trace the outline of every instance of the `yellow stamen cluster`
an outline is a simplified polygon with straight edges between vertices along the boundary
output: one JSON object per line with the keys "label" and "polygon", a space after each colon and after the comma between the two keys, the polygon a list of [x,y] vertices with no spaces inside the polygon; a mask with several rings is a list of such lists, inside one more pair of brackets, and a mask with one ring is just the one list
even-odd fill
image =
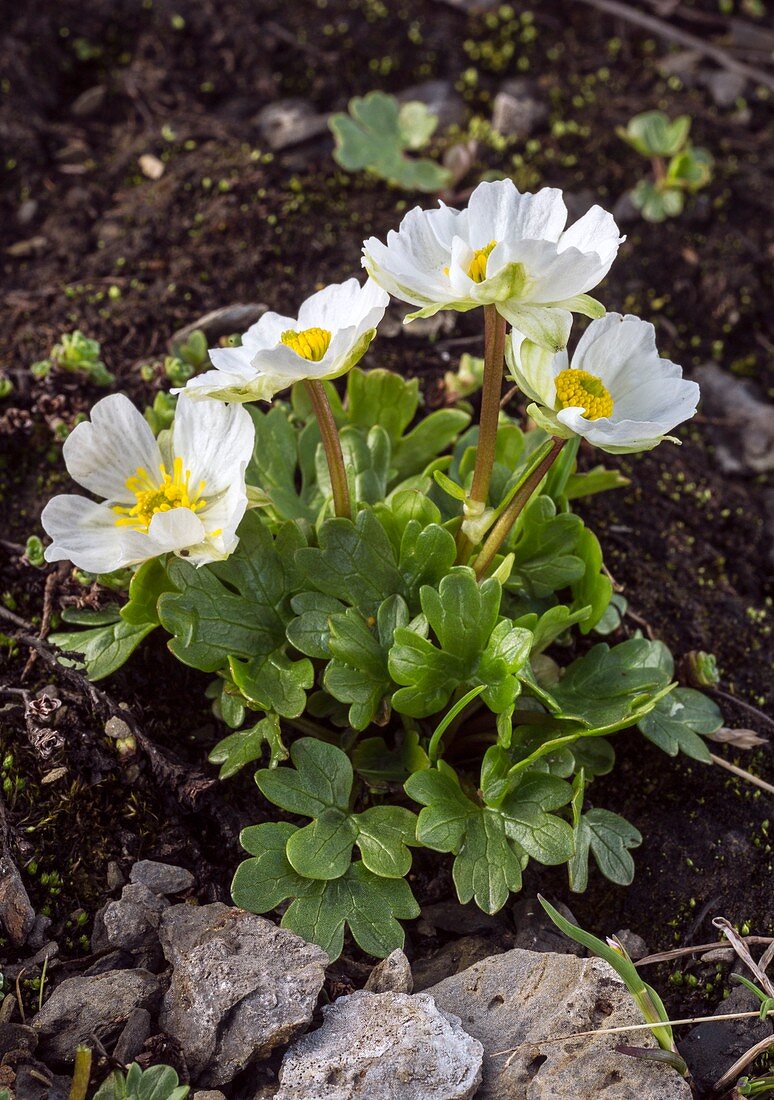
{"label": "yellow stamen cluster", "polygon": [[135,495],[136,503],[132,506],[114,506],[113,510],[119,517],[116,521],[116,526],[126,526],[147,533],[154,515],[178,508],[187,508],[194,512],[200,512],[207,504],[203,496],[205,485],[203,480],[192,492],[189,484],[191,475],[190,470],[184,470],[183,459],[177,456],[173,463],[173,470],[170,475],[163,462],[159,468],[159,478],[153,478],[143,467],[137,467],[136,474],[126,480],[126,488]]}
{"label": "yellow stamen cluster", "polygon": [[331,341],[332,335],[330,331],[317,327],[313,327],[302,331],[287,330],[280,335],[281,342],[290,348],[303,359],[316,362],[321,361],[327,351]]}
{"label": "yellow stamen cluster", "polygon": [[477,249],[474,254],[468,269],[468,275],[474,282],[479,283],[483,282],[487,276],[487,265],[489,256],[497,244],[496,240],[492,240],[483,248]]}
{"label": "yellow stamen cluster", "polygon": [[578,369],[566,369],[557,376],[555,382],[558,402],[561,408],[578,407],[583,408],[585,419],[592,420],[611,416],[614,408],[614,402],[610,393],[598,377],[586,371]]}

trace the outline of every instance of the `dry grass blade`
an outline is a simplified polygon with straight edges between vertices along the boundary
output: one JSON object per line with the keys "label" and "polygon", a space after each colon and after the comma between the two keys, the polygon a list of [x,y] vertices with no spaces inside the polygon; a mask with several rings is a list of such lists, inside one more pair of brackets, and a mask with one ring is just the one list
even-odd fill
{"label": "dry grass blade", "polygon": [[723,1075],[713,1086],[713,1093],[721,1093],[735,1082],[743,1070],[760,1056],[770,1050],[774,1050],[774,1038],[769,1037],[760,1041],[743,1054]]}
{"label": "dry grass blade", "polygon": [[[722,940],[681,948],[677,948],[650,955],[636,961],[634,966],[654,965],[690,955],[703,953],[725,947],[726,943]],[[769,945],[767,952],[774,951],[774,937],[750,936],[743,939],[748,944],[765,944]]]}
{"label": "dry grass blade", "polygon": [[717,917],[712,920],[713,925],[727,938],[740,958],[757,979],[765,993],[770,997],[774,998],[774,984],[752,957],[745,943],[727,919],[722,917]]}
{"label": "dry grass blade", "polygon": [[[534,1041],[537,1047],[551,1043],[562,1042],[584,1037],[612,1035],[639,1031],[652,1030],[654,1025],[650,1023],[620,1026],[611,1028],[593,1029]],[[672,1027],[744,1019],[760,1018],[760,1011],[747,1011],[745,1012],[720,1014],[711,1016],[685,1018],[662,1021],[663,1025]],[[502,1051],[494,1052],[492,1058],[507,1055],[512,1057],[520,1048],[511,1048]],[[765,1014],[774,1017],[774,1009]],[[774,1039],[768,1038],[766,1043],[774,1043]]]}

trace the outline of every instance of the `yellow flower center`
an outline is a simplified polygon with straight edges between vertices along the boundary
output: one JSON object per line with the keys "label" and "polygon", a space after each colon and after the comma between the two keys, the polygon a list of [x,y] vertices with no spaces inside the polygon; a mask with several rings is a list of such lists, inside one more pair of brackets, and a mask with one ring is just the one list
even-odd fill
{"label": "yellow flower center", "polygon": [[208,503],[203,496],[205,485],[204,480],[192,491],[189,484],[191,475],[190,470],[184,470],[182,457],[175,457],[173,464],[173,472],[169,474],[164,463],[159,466],[160,482],[152,477],[144,468],[138,467],[135,474],[126,480],[126,487],[134,494],[136,502],[133,506],[114,506],[113,510],[119,517],[116,521],[116,526],[125,526],[147,533],[154,515],[177,508],[187,508],[194,512],[200,512]]}
{"label": "yellow flower center", "polygon": [[483,282],[487,276],[487,265],[489,256],[497,244],[496,240],[492,240],[486,246],[475,251],[467,272],[469,276],[474,282],[479,283]]}
{"label": "yellow flower center", "polygon": [[562,408],[579,407],[583,409],[586,419],[593,420],[610,416],[614,408],[614,402],[610,393],[598,377],[583,370],[570,368],[563,371],[557,376],[555,382],[558,401]]}
{"label": "yellow flower center", "polygon": [[327,351],[331,341],[332,335],[330,331],[317,327],[313,327],[302,331],[287,330],[280,335],[281,342],[290,348],[303,359],[316,362],[321,361]]}

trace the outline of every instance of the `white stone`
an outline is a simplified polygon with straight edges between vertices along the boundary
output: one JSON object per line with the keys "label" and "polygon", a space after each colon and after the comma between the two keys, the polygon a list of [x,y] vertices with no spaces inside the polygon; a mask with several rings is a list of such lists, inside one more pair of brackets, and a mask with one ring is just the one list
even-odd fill
{"label": "white stone", "polygon": [[324,1022],[320,1028],[296,1041],[286,1053],[280,1072],[280,1087],[275,1100],[454,1100],[468,1100],[475,1095],[481,1080],[482,1045],[463,1031],[457,1016],[440,1010],[428,994],[411,995],[392,992],[378,993],[359,991],[323,1008]]}

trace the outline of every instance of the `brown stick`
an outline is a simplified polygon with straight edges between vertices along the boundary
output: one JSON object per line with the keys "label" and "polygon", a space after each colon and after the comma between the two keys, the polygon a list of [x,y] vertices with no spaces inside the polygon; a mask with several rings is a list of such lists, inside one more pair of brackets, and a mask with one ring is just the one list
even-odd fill
{"label": "brown stick", "polygon": [[762,84],[770,90],[774,90],[774,76],[759,68],[737,60],[725,50],[691,33],[674,26],[655,16],[636,10],[620,0],[574,0],[643,28],[660,38],[678,43],[714,60],[717,64],[729,71],[737,73],[752,81]]}

